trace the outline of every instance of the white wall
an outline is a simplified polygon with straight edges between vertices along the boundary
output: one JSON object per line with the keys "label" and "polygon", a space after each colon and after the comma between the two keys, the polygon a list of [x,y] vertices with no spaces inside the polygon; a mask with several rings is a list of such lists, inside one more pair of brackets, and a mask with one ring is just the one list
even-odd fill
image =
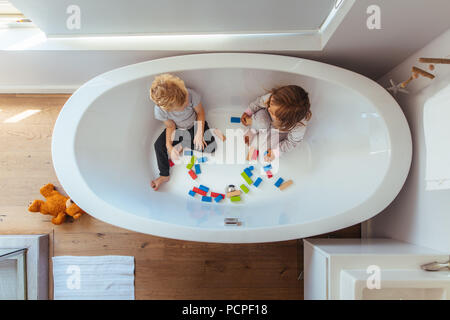
{"label": "white wall", "polygon": [[[358,0],[327,44],[324,50],[319,52],[289,51],[266,52],[308,58],[336,65],[362,74],[375,79],[381,76],[450,27],[448,16],[450,9],[450,0]],[[194,53],[193,51],[168,51],[154,50],[136,51],[132,50],[80,51],[74,50],[52,51],[34,51],[30,50],[20,51],[0,51],[0,92],[15,92],[20,91],[39,92],[39,88],[71,91],[94,76],[111,69],[129,64],[171,55]],[[366,28],[367,7],[373,3],[381,7],[381,30],[370,30]],[[0,44],[3,37],[0,31]]]}
{"label": "white wall", "polygon": [[[36,1],[21,0],[9,0],[19,10],[29,17],[45,32],[49,35],[98,34],[124,34],[193,33],[218,32],[223,33],[244,32],[292,32],[300,30],[313,30],[318,28],[330,12],[334,5],[334,0],[252,0],[230,1],[206,0],[166,0],[162,1],[130,0],[43,0]],[[66,26],[66,21],[69,16],[66,11],[71,4],[79,7],[81,15],[81,28],[69,30]]]}
{"label": "white wall", "polygon": [[[388,237],[439,250],[450,254],[450,190],[439,190],[427,191],[425,178],[426,158],[426,150],[423,121],[424,103],[437,92],[450,84],[450,65],[436,65],[436,70],[432,72],[437,76],[434,80],[422,78],[413,81],[407,88],[411,93],[407,94],[398,93],[397,100],[405,114],[412,132],[413,144],[413,158],[411,170],[403,189],[392,204],[368,223],[368,237]],[[427,66],[416,61],[420,57],[445,57],[450,58],[450,29],[445,33],[411,56],[380,79],[379,83],[385,87],[390,86],[389,79],[393,79],[396,84],[408,79],[413,64],[425,70]],[[450,142],[446,145],[450,148]],[[446,123],[450,123],[449,118]]]}
{"label": "white wall", "polygon": [[97,75],[115,68],[139,62],[175,55],[179,55],[186,52],[146,51],[2,51],[0,55],[0,93],[21,93],[26,92],[47,93],[70,93],[74,91],[85,82]]}

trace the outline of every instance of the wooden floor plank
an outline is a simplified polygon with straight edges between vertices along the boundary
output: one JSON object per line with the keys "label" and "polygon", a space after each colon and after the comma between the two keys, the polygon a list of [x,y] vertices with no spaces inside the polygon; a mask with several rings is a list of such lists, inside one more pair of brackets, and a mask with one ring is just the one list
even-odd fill
{"label": "wooden floor plank", "polygon": [[[43,199],[38,190],[42,185],[51,182],[63,193],[53,168],[51,156],[51,134],[58,114],[70,95],[0,95],[0,171],[0,234],[29,234],[48,233],[50,237],[50,252],[52,256],[69,255],[131,255],[135,257],[135,295],[137,299],[303,299],[303,281],[296,279],[303,268],[303,249],[301,240],[256,244],[226,244],[191,242],[162,238],[134,232],[110,225],[86,215],[75,221],[69,219],[67,223],[56,227],[50,223],[51,217],[27,211],[28,203],[34,199]],[[318,237],[360,237],[360,224],[343,230]],[[29,109],[40,109],[38,113],[16,123],[3,123],[4,120]],[[50,271],[49,275],[50,297],[53,298],[51,263],[50,257]]]}

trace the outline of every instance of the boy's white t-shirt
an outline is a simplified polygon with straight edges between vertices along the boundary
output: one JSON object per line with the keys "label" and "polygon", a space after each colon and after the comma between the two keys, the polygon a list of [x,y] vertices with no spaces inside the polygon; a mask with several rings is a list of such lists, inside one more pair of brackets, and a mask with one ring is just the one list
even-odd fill
{"label": "boy's white t-shirt", "polygon": [[189,101],[187,106],[184,110],[180,111],[166,111],[157,105],[155,105],[154,110],[154,114],[156,119],[163,121],[170,120],[174,121],[178,129],[190,129],[194,125],[197,115],[194,109],[201,101],[201,96],[197,92],[192,89],[187,88],[189,95],[188,99]]}

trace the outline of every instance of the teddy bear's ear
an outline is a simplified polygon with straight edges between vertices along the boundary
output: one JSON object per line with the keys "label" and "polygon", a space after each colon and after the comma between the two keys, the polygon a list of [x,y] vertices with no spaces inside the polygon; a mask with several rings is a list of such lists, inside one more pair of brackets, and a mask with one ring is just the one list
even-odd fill
{"label": "teddy bear's ear", "polygon": [[66,208],[69,208],[74,202],[69,198],[66,202]]}

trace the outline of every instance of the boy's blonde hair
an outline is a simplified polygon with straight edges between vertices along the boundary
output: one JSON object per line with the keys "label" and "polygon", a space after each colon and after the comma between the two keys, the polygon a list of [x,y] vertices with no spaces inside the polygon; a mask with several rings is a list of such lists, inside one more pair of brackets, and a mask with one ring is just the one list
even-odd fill
{"label": "boy's blonde hair", "polygon": [[170,110],[181,106],[185,103],[188,92],[186,88],[183,80],[178,77],[171,74],[162,74],[155,77],[150,89],[150,97],[157,105],[166,110]]}

